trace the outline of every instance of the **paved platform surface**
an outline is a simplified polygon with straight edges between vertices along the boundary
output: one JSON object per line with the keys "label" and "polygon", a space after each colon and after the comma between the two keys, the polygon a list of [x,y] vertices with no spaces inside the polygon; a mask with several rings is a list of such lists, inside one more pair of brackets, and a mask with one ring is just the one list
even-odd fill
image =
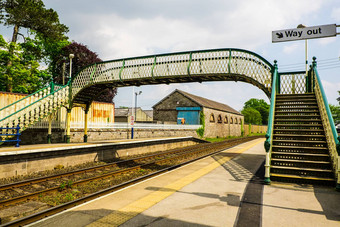
{"label": "paved platform surface", "polygon": [[264,139],[257,139],[227,150],[215,156],[206,158],[191,164],[95,200],[32,224],[30,226],[161,226],[268,226],[340,226],[340,194],[330,187],[315,187],[307,185],[281,184],[262,185],[263,181],[265,152],[263,146]]}

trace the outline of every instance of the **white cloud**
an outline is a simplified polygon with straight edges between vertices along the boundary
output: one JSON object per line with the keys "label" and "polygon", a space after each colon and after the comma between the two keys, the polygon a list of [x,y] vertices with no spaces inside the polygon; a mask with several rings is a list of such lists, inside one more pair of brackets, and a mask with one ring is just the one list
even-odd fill
{"label": "white cloud", "polygon": [[299,43],[291,43],[293,44],[286,45],[284,46],[283,51],[285,54],[291,54],[298,50],[301,46],[301,44]]}
{"label": "white cloud", "polygon": [[322,80],[322,84],[328,100],[329,104],[338,105],[339,105],[338,101],[336,100],[339,96],[339,95],[338,91],[340,91],[340,82],[336,83],[332,83],[324,80]]}
{"label": "white cloud", "polygon": [[340,19],[340,7],[336,8],[333,8],[332,12],[331,13],[331,17],[335,20],[339,21]]}

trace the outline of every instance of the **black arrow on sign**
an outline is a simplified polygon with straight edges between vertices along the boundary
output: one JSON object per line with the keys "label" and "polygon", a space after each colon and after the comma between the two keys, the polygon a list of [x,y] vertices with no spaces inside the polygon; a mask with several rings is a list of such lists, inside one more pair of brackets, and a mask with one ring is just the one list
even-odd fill
{"label": "black arrow on sign", "polygon": [[281,33],[276,33],[277,37],[277,38],[281,39],[279,38],[283,38],[283,33],[279,32]]}

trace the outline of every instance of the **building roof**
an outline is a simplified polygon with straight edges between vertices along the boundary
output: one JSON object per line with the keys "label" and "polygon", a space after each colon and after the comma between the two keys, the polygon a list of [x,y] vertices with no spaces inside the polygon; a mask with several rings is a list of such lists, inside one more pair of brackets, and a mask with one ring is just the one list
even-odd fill
{"label": "building roof", "polygon": [[149,116],[151,118],[153,118],[153,110],[144,110],[145,114]]}
{"label": "building roof", "polygon": [[[135,108],[115,108],[115,116],[121,116],[119,117],[126,116],[124,117],[130,116],[132,115],[132,111],[135,111]],[[148,116],[152,118],[153,118],[153,110],[142,110],[141,107],[137,107],[137,110],[141,110],[143,112]]]}
{"label": "building roof", "polygon": [[125,116],[127,117],[128,116],[131,109],[132,108],[115,108],[115,116],[121,116],[119,117]]}
{"label": "building roof", "polygon": [[[229,106],[225,104],[221,103],[208,99],[198,96],[191,94],[177,89],[170,94],[167,97],[171,95],[176,92],[177,92],[183,95],[194,102],[198,104],[199,106],[212,109],[218,110],[235,114],[239,115],[243,115],[241,113]],[[161,101],[154,105],[154,107],[163,101],[166,97],[165,98],[161,100]]]}

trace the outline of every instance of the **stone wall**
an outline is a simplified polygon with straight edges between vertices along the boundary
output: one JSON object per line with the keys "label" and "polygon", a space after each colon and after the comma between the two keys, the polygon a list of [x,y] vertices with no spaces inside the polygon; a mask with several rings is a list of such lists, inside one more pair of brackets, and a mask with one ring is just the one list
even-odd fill
{"label": "stone wall", "polygon": [[[238,115],[221,111],[207,108],[203,108],[204,113],[205,117],[205,134],[204,132],[205,137],[220,137],[237,136],[241,136],[241,120],[242,122],[244,118],[242,115]],[[210,120],[214,117],[214,121]]]}
{"label": "stone wall", "polygon": [[268,126],[266,125],[254,125],[244,124],[244,136],[246,136],[250,134],[251,133],[266,133],[267,131]]}
{"label": "stone wall", "polygon": [[[190,136],[197,137],[196,130],[189,130],[185,129],[181,130],[173,129],[134,129],[134,138],[150,138],[173,137],[177,137]],[[119,139],[131,139],[131,129],[88,129],[88,142],[95,141],[116,140]],[[20,145],[33,144],[42,144],[47,142],[47,129],[30,129],[23,131],[20,137],[21,140]],[[84,130],[82,129],[71,129],[71,142],[83,142]],[[56,129],[52,129],[52,143],[62,143],[64,136],[64,130]]]}
{"label": "stone wall", "polygon": [[164,121],[173,122],[177,122],[177,116],[178,110],[177,112],[176,107],[197,107],[197,104],[183,95],[177,92],[176,92],[169,96],[168,96],[163,100],[159,103],[154,106],[153,111],[154,109],[153,117],[154,121],[158,121],[162,122]]}

